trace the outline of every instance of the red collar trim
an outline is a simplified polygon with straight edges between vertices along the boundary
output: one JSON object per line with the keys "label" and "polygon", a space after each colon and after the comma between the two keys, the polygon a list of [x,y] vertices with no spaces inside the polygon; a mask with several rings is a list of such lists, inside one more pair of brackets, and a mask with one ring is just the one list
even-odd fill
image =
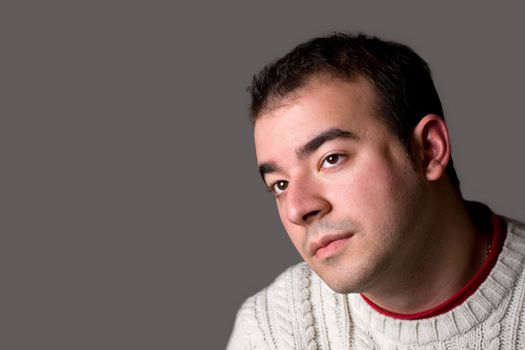
{"label": "red collar trim", "polygon": [[460,305],[469,297],[474,293],[485,280],[496,263],[498,256],[502,249],[505,236],[504,230],[502,229],[503,223],[501,219],[490,210],[492,229],[491,249],[487,258],[481,267],[477,272],[459,291],[446,301],[428,310],[411,314],[402,314],[389,311],[379,306],[362,294],[361,295],[365,302],[375,310],[383,315],[402,320],[414,320],[432,317],[445,313]]}

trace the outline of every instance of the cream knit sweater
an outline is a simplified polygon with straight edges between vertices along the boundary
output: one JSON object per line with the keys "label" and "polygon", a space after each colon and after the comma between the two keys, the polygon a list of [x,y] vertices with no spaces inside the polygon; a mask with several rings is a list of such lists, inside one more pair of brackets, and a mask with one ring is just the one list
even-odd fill
{"label": "cream knit sweater", "polygon": [[418,320],[399,320],[382,315],[373,309],[357,294],[336,294],[304,263],[291,267],[278,277],[271,285],[245,301],[238,313],[227,350],[252,349],[299,349],[303,350],[326,349],[481,349],[525,349],[525,274],[524,269],[525,247],[525,226],[514,221],[506,219],[507,223],[507,235],[503,248],[491,273],[474,294],[456,308],[439,316]]}

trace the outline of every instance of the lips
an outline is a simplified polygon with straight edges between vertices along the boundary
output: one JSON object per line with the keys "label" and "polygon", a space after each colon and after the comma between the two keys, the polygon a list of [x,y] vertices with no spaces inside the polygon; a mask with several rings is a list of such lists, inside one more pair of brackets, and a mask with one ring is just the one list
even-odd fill
{"label": "lips", "polygon": [[313,242],[309,245],[309,251],[312,256],[328,256],[337,251],[353,234],[349,233],[343,233],[345,234],[327,235],[323,236],[319,241]]}

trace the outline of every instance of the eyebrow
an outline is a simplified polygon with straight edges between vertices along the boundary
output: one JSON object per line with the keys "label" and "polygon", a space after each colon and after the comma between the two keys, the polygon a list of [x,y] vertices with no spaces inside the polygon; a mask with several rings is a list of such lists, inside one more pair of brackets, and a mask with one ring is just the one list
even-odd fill
{"label": "eyebrow", "polygon": [[355,133],[348,131],[336,128],[331,128],[316,136],[309,141],[304,145],[297,149],[296,154],[299,159],[302,159],[314,152],[319,148],[325,143],[332,140],[337,139],[351,139],[358,140],[359,138]]}
{"label": "eyebrow", "polygon": [[261,176],[263,181],[265,182],[265,177],[267,174],[277,172],[281,170],[281,169],[276,163],[272,162],[266,162],[259,165],[259,172]]}
{"label": "eyebrow", "polygon": [[[337,139],[349,139],[358,140],[359,138],[355,133],[337,128],[331,128],[314,137],[304,145],[300,147],[296,150],[296,154],[299,159],[303,159],[314,152],[321,147],[325,143]],[[266,174],[277,172],[282,169],[274,162],[270,161],[259,164],[259,172],[264,182]]]}

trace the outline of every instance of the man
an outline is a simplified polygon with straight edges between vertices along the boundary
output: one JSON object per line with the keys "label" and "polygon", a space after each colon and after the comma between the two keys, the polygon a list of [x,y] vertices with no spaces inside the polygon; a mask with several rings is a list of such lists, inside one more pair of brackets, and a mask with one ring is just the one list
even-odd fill
{"label": "man", "polygon": [[524,286],[525,228],[517,222],[494,214],[483,204],[464,201],[452,162],[449,137],[440,101],[425,62],[408,47],[371,37],[335,34],[305,42],[254,76],[251,92],[257,162],[264,181],[275,197],[280,218],[292,242],[305,262],[288,269],[268,287],[246,301],[239,311],[228,349],[525,349],[525,290]]}

